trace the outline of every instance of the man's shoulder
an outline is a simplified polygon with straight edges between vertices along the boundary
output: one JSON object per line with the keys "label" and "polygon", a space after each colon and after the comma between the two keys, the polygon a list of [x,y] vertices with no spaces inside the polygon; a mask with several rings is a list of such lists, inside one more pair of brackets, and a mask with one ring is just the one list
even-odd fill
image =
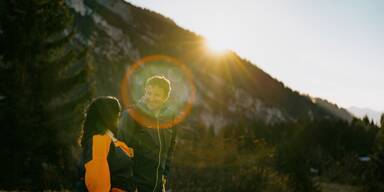
{"label": "man's shoulder", "polygon": [[121,113],[121,117],[129,117],[129,113],[130,113],[137,110],[137,106],[135,105],[130,105],[126,107]]}
{"label": "man's shoulder", "polygon": [[130,129],[134,126],[132,126],[135,122],[132,118],[130,114],[134,109],[135,111],[135,106],[129,106],[123,110],[120,117],[119,128],[120,130],[124,130],[128,128]]}
{"label": "man's shoulder", "polygon": [[131,117],[129,113],[129,110],[133,110],[133,107],[129,106],[122,111],[119,122],[118,131],[118,138],[123,140],[123,141],[127,143],[130,139],[134,133],[136,128],[135,122]]}
{"label": "man's shoulder", "polygon": [[138,106],[136,104],[132,104],[127,106],[123,109],[123,112],[131,111],[132,110],[136,110]]}

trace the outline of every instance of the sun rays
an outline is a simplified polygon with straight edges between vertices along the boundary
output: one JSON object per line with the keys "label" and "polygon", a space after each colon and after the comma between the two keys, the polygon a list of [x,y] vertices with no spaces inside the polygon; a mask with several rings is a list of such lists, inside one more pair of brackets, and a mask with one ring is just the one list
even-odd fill
{"label": "sun rays", "polygon": [[218,39],[211,38],[209,39],[205,39],[205,46],[208,52],[215,55],[223,55],[228,52],[228,49],[223,41]]}

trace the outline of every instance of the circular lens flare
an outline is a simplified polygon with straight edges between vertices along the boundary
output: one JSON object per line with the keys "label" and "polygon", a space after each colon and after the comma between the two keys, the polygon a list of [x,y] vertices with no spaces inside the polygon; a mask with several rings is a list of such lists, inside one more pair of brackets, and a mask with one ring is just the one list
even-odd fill
{"label": "circular lens flare", "polygon": [[[127,110],[130,116],[144,127],[153,128],[169,128],[183,121],[190,112],[195,98],[195,87],[193,83],[191,73],[187,67],[177,59],[163,55],[154,55],[145,57],[135,62],[132,66],[128,68],[120,84],[120,95],[123,105]],[[157,119],[147,113],[141,108],[137,104],[141,99],[143,95],[145,80],[154,75],[160,75],[165,77],[171,81],[171,94],[166,105],[167,109],[171,109],[169,113],[164,113],[161,120],[158,125]]]}

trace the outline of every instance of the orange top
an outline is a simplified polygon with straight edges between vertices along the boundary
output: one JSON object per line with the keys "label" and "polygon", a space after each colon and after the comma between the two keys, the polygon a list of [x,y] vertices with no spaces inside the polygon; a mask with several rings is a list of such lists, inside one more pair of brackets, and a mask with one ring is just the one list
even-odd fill
{"label": "orange top", "polygon": [[94,135],[92,139],[92,159],[85,164],[85,183],[88,191],[93,192],[105,192],[109,191],[111,187],[110,176],[110,172],[107,159],[111,142],[111,138],[107,135]]}

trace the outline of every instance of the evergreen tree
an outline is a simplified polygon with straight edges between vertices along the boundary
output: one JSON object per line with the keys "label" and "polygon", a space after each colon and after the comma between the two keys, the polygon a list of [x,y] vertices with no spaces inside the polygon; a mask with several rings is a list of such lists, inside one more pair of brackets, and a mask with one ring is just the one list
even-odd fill
{"label": "evergreen tree", "polygon": [[53,189],[68,187],[74,177],[74,155],[81,124],[83,104],[89,99],[91,91],[87,82],[88,75],[87,58],[87,52],[85,48],[75,49],[79,43],[75,41],[71,27],[72,18],[64,0],[5,0],[0,2],[0,97],[0,119],[2,127],[0,142],[2,146],[0,170],[4,173],[0,177],[0,188],[11,189],[26,189],[30,190]]}
{"label": "evergreen tree", "polygon": [[370,123],[369,117],[366,115],[365,115],[362,120],[364,123],[364,124],[368,126]]}

